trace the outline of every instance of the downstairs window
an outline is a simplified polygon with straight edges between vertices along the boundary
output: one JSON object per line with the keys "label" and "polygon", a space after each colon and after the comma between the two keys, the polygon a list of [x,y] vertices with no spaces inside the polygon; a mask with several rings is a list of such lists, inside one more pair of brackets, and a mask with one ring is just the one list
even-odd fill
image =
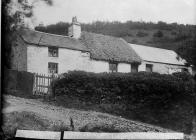
{"label": "downstairs window", "polygon": [[151,64],[146,64],[146,72],[152,72],[153,70],[153,65]]}
{"label": "downstairs window", "polygon": [[138,65],[136,64],[131,64],[131,72],[138,72]]}
{"label": "downstairs window", "polygon": [[109,64],[109,72],[117,72],[117,63],[111,62]]}
{"label": "downstairs window", "polygon": [[58,63],[54,63],[50,62],[48,64],[48,73],[58,73]]}

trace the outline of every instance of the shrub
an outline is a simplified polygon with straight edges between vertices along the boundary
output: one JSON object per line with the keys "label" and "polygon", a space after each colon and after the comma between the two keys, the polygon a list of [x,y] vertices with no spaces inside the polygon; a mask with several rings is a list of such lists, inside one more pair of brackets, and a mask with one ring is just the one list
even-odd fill
{"label": "shrub", "polygon": [[171,31],[171,35],[176,35],[178,33],[175,31]]}
{"label": "shrub", "polygon": [[148,35],[148,33],[140,31],[138,31],[136,35],[136,36],[141,37],[149,36]]}
{"label": "shrub", "polygon": [[160,38],[164,36],[163,32],[159,30],[153,34],[153,37],[157,37]]}
{"label": "shrub", "polygon": [[[172,128],[176,130],[179,129],[184,132],[190,132],[191,120],[193,116],[192,102],[196,102],[196,96],[194,90],[194,81],[191,75],[187,73],[175,73],[172,75],[167,75],[155,73],[137,72],[139,73],[97,73],[99,74],[85,72],[81,71],[71,71],[71,72],[64,74],[64,78],[57,80],[54,85],[58,95],[66,94],[69,96],[74,96],[84,101],[92,104],[103,105],[107,105],[108,112],[113,112],[116,114],[123,114],[127,117],[135,118],[145,122],[157,124],[166,127]],[[115,105],[121,106],[125,105],[124,109],[117,109],[118,113],[113,110],[112,111],[112,107],[116,108]]]}
{"label": "shrub", "polygon": [[177,33],[174,40],[177,41],[178,41],[187,40],[185,39],[191,38],[191,34],[182,33],[178,33],[178,35]]}
{"label": "shrub", "polygon": [[138,40],[137,39],[134,39],[130,42],[134,44],[138,43]]}

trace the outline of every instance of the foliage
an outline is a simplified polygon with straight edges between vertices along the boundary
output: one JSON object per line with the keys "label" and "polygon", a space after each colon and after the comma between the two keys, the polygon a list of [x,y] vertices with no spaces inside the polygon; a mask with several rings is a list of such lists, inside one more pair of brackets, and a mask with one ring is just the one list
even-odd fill
{"label": "foliage", "polygon": [[49,33],[61,35],[68,35],[68,27],[71,25],[68,23],[60,22],[56,24],[52,24],[47,26],[39,26],[35,27],[35,30]]}
{"label": "foliage", "polygon": [[163,37],[163,32],[159,30],[153,34],[154,37],[158,37],[159,38]]}
{"label": "foliage", "polygon": [[46,131],[66,131],[70,130],[70,126],[66,124],[62,121],[58,120],[51,120],[33,112],[25,111],[16,111],[9,113],[5,113],[3,117],[4,119],[4,121],[2,125],[2,128],[6,137],[6,138],[10,138],[10,139],[15,137],[16,131],[18,129],[25,130],[29,130]]}
{"label": "foliage", "polygon": [[148,33],[140,31],[138,31],[136,35],[136,36],[141,37],[149,36],[148,35]]}
{"label": "foliage", "polygon": [[5,28],[2,28],[2,32],[4,33],[3,44],[4,42],[3,46],[5,50],[4,57],[6,58],[5,65],[8,68],[12,67],[11,66],[11,47],[14,40],[15,42],[15,37],[16,39],[14,32],[25,26],[24,19],[33,17],[33,8],[35,8],[36,4],[37,3],[42,1],[51,6],[53,5],[53,1],[51,0],[33,0],[31,4],[28,0],[16,0],[18,1],[12,0],[2,0],[2,26]]}
{"label": "foliage", "polygon": [[[170,128],[177,130],[178,128],[182,128],[184,132],[189,130],[192,123],[193,111],[192,105],[193,101],[196,102],[196,96],[194,90],[194,83],[193,79],[189,74],[185,73],[178,73],[171,75],[163,75],[156,73],[148,73],[144,72],[134,73],[100,73],[98,74],[79,71],[73,71],[68,73],[64,74],[64,78],[57,80],[54,85],[55,90],[57,95],[61,96],[65,94],[74,97],[79,98],[82,102],[86,102],[99,105],[110,104],[115,108],[114,104],[119,104],[119,106],[124,106],[125,109],[117,110],[118,114],[124,114],[124,116],[128,117],[149,123],[151,123],[166,127],[170,126]],[[110,110],[111,107],[106,110]]]}
{"label": "foliage", "polygon": [[194,39],[189,39],[182,41],[181,45],[180,43],[178,50],[177,48],[177,53],[188,61],[188,63],[196,66],[196,34]]}
{"label": "foliage", "polygon": [[192,36],[190,34],[182,33],[178,33],[175,37],[175,41],[180,41],[185,40],[190,38]]}

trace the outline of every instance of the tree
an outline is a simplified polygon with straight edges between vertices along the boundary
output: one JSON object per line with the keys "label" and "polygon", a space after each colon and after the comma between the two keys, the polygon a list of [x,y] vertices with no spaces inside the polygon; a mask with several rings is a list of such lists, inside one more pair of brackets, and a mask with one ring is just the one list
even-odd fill
{"label": "tree", "polygon": [[163,37],[163,32],[159,30],[152,35],[155,37],[159,37],[159,38]]}
{"label": "tree", "polygon": [[33,16],[33,9],[35,8],[36,4],[42,1],[43,2],[50,6],[54,5],[52,0],[32,0],[31,3],[27,0],[2,0],[2,31],[4,34],[3,42],[4,56],[2,57],[6,58],[5,61],[5,66],[8,68],[10,68],[11,62],[11,46],[15,39],[15,37],[14,33],[21,28],[25,26],[24,18],[32,18]]}
{"label": "tree", "polygon": [[35,30],[44,32],[49,33],[61,35],[68,35],[68,27],[71,25],[69,23],[63,22],[58,22],[57,24],[53,24],[46,26],[39,26],[35,27]]}
{"label": "tree", "polygon": [[148,33],[142,31],[138,31],[136,35],[136,36],[141,37],[149,36],[148,35]]}
{"label": "tree", "polygon": [[188,61],[188,65],[189,64],[196,66],[196,39],[192,38],[193,39],[189,39],[187,40],[182,42],[178,50],[177,51],[178,54],[183,58]]}

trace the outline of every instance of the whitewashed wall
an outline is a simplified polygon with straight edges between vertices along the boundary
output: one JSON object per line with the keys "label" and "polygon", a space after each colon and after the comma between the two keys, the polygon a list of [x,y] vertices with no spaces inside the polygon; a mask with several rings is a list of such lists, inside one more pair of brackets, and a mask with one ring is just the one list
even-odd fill
{"label": "whitewashed wall", "polygon": [[99,61],[90,59],[92,60],[90,60],[92,67],[92,69],[88,71],[97,73],[104,72],[109,72],[109,63],[105,61]]}
{"label": "whitewashed wall", "polygon": [[[29,45],[27,48],[27,71],[32,72],[39,73],[48,74],[48,62],[51,62],[58,63],[58,74],[63,73],[74,70],[80,70],[89,72],[93,72],[97,73],[102,72],[109,72],[109,63],[105,61],[99,61],[90,59],[90,55],[88,52],[84,52],[62,48],[59,48],[59,56],[57,57],[49,57],[48,54],[48,47],[42,47],[34,45]],[[153,66],[153,72],[157,72],[163,74],[171,74],[172,72],[181,71],[182,68],[186,68],[185,66],[181,66],[165,64],[149,62],[143,61],[141,65],[139,65],[138,70],[139,71],[146,71],[146,64],[152,64]],[[119,63],[118,66],[118,72],[130,72],[131,70],[131,65],[129,64],[123,63]]]}
{"label": "whitewashed wall", "polygon": [[146,64],[152,64],[153,66],[153,72],[157,72],[163,74],[170,74],[174,72],[181,72],[182,67],[183,68],[188,68],[184,66],[172,65],[168,64],[156,63],[143,61],[141,65],[139,65],[138,71],[146,71]]}
{"label": "whitewashed wall", "polygon": [[131,64],[121,63],[119,63],[118,66],[118,72],[121,72],[126,73],[131,71]]}
{"label": "whitewashed wall", "polygon": [[48,74],[48,62],[51,62],[58,63],[58,73],[64,73],[73,70],[81,70],[91,72],[97,72],[95,73],[102,72],[109,72],[109,63],[105,61],[98,61],[90,59],[90,54],[88,53],[84,53],[80,51],[72,50],[63,48],[59,48],[59,56],[57,57],[48,57],[48,47],[41,47],[33,45],[29,45],[27,51],[27,71],[32,72],[47,74]]}

